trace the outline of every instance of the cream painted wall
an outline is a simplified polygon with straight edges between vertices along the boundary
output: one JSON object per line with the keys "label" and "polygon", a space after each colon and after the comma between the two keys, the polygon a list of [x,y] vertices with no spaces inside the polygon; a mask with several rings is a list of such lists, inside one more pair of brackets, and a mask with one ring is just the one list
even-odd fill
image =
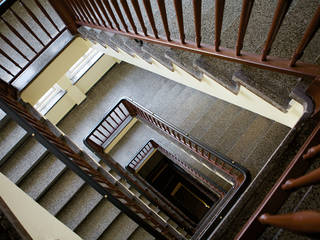
{"label": "cream painted wall", "polygon": [[138,56],[133,56],[133,57],[120,49],[119,52],[114,51],[113,49],[107,46],[105,48],[99,44],[95,44],[94,47],[107,54],[121,60],[158,74],[170,79],[208,94],[248,110],[276,121],[289,127],[292,128],[302,116],[304,112],[303,106],[294,100],[291,100],[289,109],[287,113],[284,113],[255,94],[244,87],[240,86],[239,94],[235,95],[211,78],[205,75],[200,81],[195,78],[178,66],[174,65],[174,71],[171,71],[157,61],[153,59],[151,64],[147,62]]}
{"label": "cream painted wall", "polygon": [[34,240],[81,240],[81,238],[57,219],[41,206],[20,189],[5,176],[0,172],[0,195],[1,197],[29,234]]}
{"label": "cream painted wall", "polygon": [[33,105],[59,80],[63,77],[63,76],[69,69],[92,45],[92,43],[81,38],[77,37],[45,68],[32,82],[24,91],[23,89],[21,96],[24,101],[29,103]]}

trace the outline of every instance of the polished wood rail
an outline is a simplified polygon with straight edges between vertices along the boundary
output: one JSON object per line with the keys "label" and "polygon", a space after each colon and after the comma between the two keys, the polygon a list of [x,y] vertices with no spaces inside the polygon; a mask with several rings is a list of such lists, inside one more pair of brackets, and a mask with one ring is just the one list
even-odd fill
{"label": "polished wood rail", "polygon": [[[7,77],[6,81],[12,83],[50,46],[67,30],[67,26],[58,26],[45,7],[39,0],[34,0],[35,8],[31,9],[29,5],[20,0],[18,1],[7,1],[11,4],[4,4],[5,12],[2,9],[0,18],[1,22],[9,31],[4,31],[5,28],[2,28],[0,34],[0,39],[6,44],[2,44],[0,48],[0,53],[4,58],[0,64],[0,69],[6,73]],[[25,16],[21,16],[21,12],[24,12],[34,22],[34,26],[30,25],[30,20],[27,20]],[[10,16],[17,21],[9,21],[5,15]],[[9,49],[14,50],[18,55],[9,54]],[[19,11],[15,8],[11,6],[14,2],[19,7]],[[41,12],[43,16],[40,18],[38,14],[34,14],[37,11]],[[54,30],[54,32],[48,30],[48,23]],[[38,36],[40,31],[45,35],[42,37]],[[33,38],[33,44],[29,40]],[[44,22],[48,22],[46,26],[45,26]]]}
{"label": "polished wood rail", "polygon": [[[129,0],[122,0],[118,2],[117,0],[92,0],[88,1],[68,0],[64,1],[60,0],[50,0],[63,19],[67,21],[66,25],[72,28],[82,25],[124,35],[130,37],[168,46],[220,58],[227,60],[255,66],[256,67],[294,75],[314,77],[320,74],[320,68],[318,65],[305,63],[298,61],[302,56],[303,52],[310,42],[319,28],[320,24],[320,6],[316,9],[313,17],[310,23],[306,25],[306,29],[296,50],[292,54],[292,59],[287,59],[279,58],[276,56],[269,56],[274,41],[290,6],[292,0],[279,0],[274,13],[272,23],[262,53],[258,54],[249,53],[242,51],[243,45],[254,0],[243,0],[238,32],[238,38],[234,49],[230,49],[220,46],[221,40],[221,34],[225,5],[225,0],[215,0],[215,41],[210,45],[202,43],[201,16],[202,0],[193,0],[192,5],[194,16],[194,24],[195,40],[190,42],[185,39],[185,30],[183,14],[183,0],[171,0],[173,4],[179,32],[179,39],[172,39],[168,23],[167,3],[163,0],[156,0],[160,15],[165,36],[160,36],[155,23],[155,18],[150,0],[143,0],[143,4],[136,0],[130,0],[134,10],[132,11],[128,5]],[[144,9],[147,15],[147,19],[144,19],[141,13]],[[153,32],[148,32],[146,26],[147,24],[151,26]],[[138,24],[142,27],[142,33],[137,30]],[[137,23],[133,15],[134,11],[137,16]]]}

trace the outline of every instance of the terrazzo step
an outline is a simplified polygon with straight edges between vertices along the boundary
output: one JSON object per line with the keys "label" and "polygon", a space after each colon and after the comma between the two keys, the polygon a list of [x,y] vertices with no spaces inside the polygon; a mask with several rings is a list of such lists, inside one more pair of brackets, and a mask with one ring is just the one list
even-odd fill
{"label": "terrazzo step", "polygon": [[5,124],[9,121],[9,117],[8,116],[4,111],[0,109],[0,129],[5,126]]}
{"label": "terrazzo step", "polygon": [[156,239],[142,228],[142,227],[138,227],[129,237],[128,240],[153,240]]}
{"label": "terrazzo step", "polygon": [[11,156],[6,162],[6,163],[1,166],[0,171],[5,175],[13,182],[17,184],[43,159],[48,153],[45,147],[39,143],[33,138],[29,138],[25,143],[18,148],[14,155]]}
{"label": "terrazzo step", "polygon": [[121,240],[128,239],[128,238],[138,227],[138,225],[126,215],[122,212],[112,223],[101,236],[98,240],[111,240],[109,239],[116,240]]}
{"label": "terrazzo step", "polygon": [[154,59],[167,68],[171,71],[173,71],[173,68],[172,61],[165,56],[165,52],[169,50],[171,48],[163,46],[150,43],[144,42],[142,48],[142,50],[148,54]]}
{"label": "terrazzo step", "polygon": [[0,136],[0,164],[1,166],[19,146],[26,140],[28,136],[27,132],[16,123],[13,121],[9,121],[3,129],[1,129]]}
{"label": "terrazzo step", "polygon": [[[106,200],[102,200],[75,230],[75,231],[81,238],[86,239],[94,240],[97,239],[102,239],[104,238],[100,237],[117,217],[122,212],[117,208],[116,208],[113,204]],[[116,231],[122,231],[122,229],[118,230]],[[112,238],[108,238],[110,239],[114,239],[113,236]]]}
{"label": "terrazzo step", "polygon": [[86,184],[72,197],[72,198],[61,210],[56,216],[57,218],[72,230],[74,230],[87,216],[99,203],[102,200],[103,196],[90,186]]}
{"label": "terrazzo step", "polygon": [[280,124],[276,122],[273,122],[269,129],[267,130],[265,134],[257,144],[250,154],[249,153],[244,161],[246,165],[250,165],[249,164],[254,162],[254,163],[256,167],[250,171],[252,176],[256,176],[258,173],[259,169],[261,169],[265,163],[265,162],[255,160],[263,158],[268,159],[277,148],[285,137],[289,132],[291,130],[287,126]]}
{"label": "terrazzo step", "polygon": [[125,43],[125,41],[128,39],[126,38],[125,37],[118,34],[114,34],[111,38],[110,36],[110,41],[114,43],[119,48],[128,54],[132,56],[134,56],[135,52],[136,51],[131,50]]}
{"label": "terrazzo step", "polygon": [[56,158],[53,154],[50,154],[40,162],[21,182],[18,186],[31,197],[35,200],[39,199],[46,191],[51,186],[55,183],[60,176],[66,171],[66,167],[64,163]]}
{"label": "terrazzo step", "polygon": [[195,67],[196,68],[203,73],[209,77],[213,79],[228,90],[235,94],[239,93],[239,84],[232,79],[233,73],[241,69],[241,65],[239,64],[212,57],[201,55],[203,56],[197,56],[194,59],[193,63]]}
{"label": "terrazzo step", "polygon": [[[292,213],[293,212],[308,210],[314,210],[319,211],[320,207],[319,201],[315,201],[318,197],[320,193],[320,185],[313,185],[309,186],[302,187],[292,191],[285,203],[282,206],[278,212],[278,214]],[[273,239],[299,239],[297,240],[304,239],[318,239],[320,235],[312,237],[313,236],[308,237],[302,234],[297,236],[297,234],[287,230],[271,226],[268,226],[259,239],[265,239],[266,236],[273,236]],[[311,166],[307,172],[309,172],[320,167],[320,158],[318,157],[309,160],[312,162]]]}
{"label": "terrazzo step", "polygon": [[127,38],[127,36],[125,40],[125,45],[137,55],[146,61],[147,62],[152,64],[151,55],[142,50],[143,42],[140,40],[136,40],[131,38]]}
{"label": "terrazzo step", "polygon": [[167,51],[166,50],[165,56],[169,59],[176,65],[182,69],[187,72],[198,80],[201,81],[202,77],[202,72],[193,65],[194,59],[202,55],[178,49],[171,49]]}
{"label": "terrazzo step", "polygon": [[71,171],[72,170],[67,169],[59,178],[47,191],[38,201],[40,205],[53,215],[56,215],[72,198],[84,184],[84,182],[81,178]]}

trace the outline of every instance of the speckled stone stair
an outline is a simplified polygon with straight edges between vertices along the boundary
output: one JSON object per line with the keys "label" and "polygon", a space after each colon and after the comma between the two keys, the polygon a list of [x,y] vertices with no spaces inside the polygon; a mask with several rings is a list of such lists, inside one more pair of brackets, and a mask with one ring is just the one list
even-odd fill
{"label": "speckled stone stair", "polygon": [[0,130],[9,120],[9,118],[5,112],[0,109]]}
{"label": "speckled stone stair", "polygon": [[[316,185],[307,186],[299,188],[300,189],[293,190],[289,197],[286,201],[282,206],[278,212],[278,214],[292,213],[293,212],[308,210],[312,210],[319,211],[320,209],[320,204],[317,200],[320,193],[320,187],[317,183]],[[268,226],[261,236],[260,235],[260,240],[268,238],[276,240],[287,239],[295,239],[299,240],[306,239],[318,239],[320,234],[314,236],[310,235],[308,236],[304,234],[297,234],[290,231],[279,228]],[[320,167],[320,157],[316,157],[313,159],[307,160],[313,162],[307,172],[309,172]]]}
{"label": "speckled stone stair", "polygon": [[1,130],[0,135],[0,165],[4,163],[25,140],[27,139],[28,135],[26,131],[19,126],[13,121],[9,121]]}

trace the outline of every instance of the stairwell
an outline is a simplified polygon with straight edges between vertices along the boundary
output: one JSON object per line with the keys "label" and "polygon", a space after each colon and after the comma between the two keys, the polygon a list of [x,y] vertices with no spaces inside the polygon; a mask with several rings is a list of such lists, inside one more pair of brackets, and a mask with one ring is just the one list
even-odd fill
{"label": "stairwell", "polygon": [[[113,68],[88,94],[88,99],[72,112],[57,126],[78,145],[98,160],[82,143],[83,136],[87,134],[105,114],[107,110],[112,108],[122,96],[127,96],[147,107],[172,123],[206,143],[213,148],[220,146],[218,150],[248,168],[253,178],[264,164],[289,130],[289,128],[270,120],[199,92],[128,64],[122,63]],[[26,139],[16,144],[6,144],[13,138],[7,138],[5,133],[15,131],[16,125],[10,120],[6,120],[1,132],[1,152],[4,152],[7,159],[1,166],[0,170],[51,213],[85,239],[114,239],[152,239],[152,237],[139,227],[124,214],[86,184],[39,144],[33,140],[31,136],[24,136],[24,131],[20,127],[17,132]],[[110,154],[117,160],[125,159],[129,161],[146,142],[153,130],[144,129],[144,126],[136,125],[118,144]],[[170,107],[165,101],[177,103]]]}
{"label": "stairwell", "polygon": [[[288,127],[257,114],[144,70],[122,62],[113,68],[88,94],[88,99],[75,109],[59,123],[58,127],[93,158],[100,161],[93,153],[84,146],[82,140],[112,107],[124,96],[131,98],[140,104],[206,144],[247,168],[254,179],[289,131]],[[0,171],[71,229],[84,239],[152,239],[154,238],[84,182],[14,122],[1,111],[0,116]],[[221,61],[191,53],[145,43],[141,46],[125,37],[104,35],[99,31],[99,36],[86,34],[82,35],[95,41],[99,40],[104,46],[123,49],[127,53],[135,54],[145,60],[155,59],[170,70],[174,70],[174,64],[198,79],[202,79],[204,73],[214,79],[224,87],[235,94],[239,89],[240,85],[246,87],[279,110],[285,112],[289,109],[292,99],[290,95],[298,83],[304,86],[309,84],[308,79],[301,80],[297,78]],[[305,30],[300,26],[289,31],[296,23],[291,20],[296,18],[298,23],[302,22],[302,16],[311,16],[308,9],[301,6],[301,1],[293,1],[293,3],[274,51],[274,55],[286,56],[295,43],[289,41]],[[110,154],[116,159],[131,159],[151,135],[152,130],[137,124],[118,144]],[[253,26],[248,33],[248,38],[253,39],[244,49],[254,51],[260,51],[272,16],[257,16],[261,9],[270,9],[273,5],[264,1],[256,1],[250,22]],[[226,10],[223,31],[226,46],[233,46],[235,41],[231,35],[235,30],[241,9],[239,4],[229,1]],[[306,61],[320,63],[319,32],[304,55]],[[214,42],[212,38],[214,27],[208,24],[203,27],[207,33],[204,37],[204,42]],[[203,22],[212,17],[214,3],[209,0],[203,10],[207,13]],[[172,36],[178,35],[175,19],[171,16]],[[186,27],[193,27],[186,16]],[[188,236],[183,229],[178,229],[183,235]],[[317,0],[309,2],[317,7]],[[161,211],[160,214],[163,218],[168,219]],[[187,6],[184,15],[189,15]],[[116,177],[116,173],[105,166]],[[142,195],[142,201],[148,202]],[[124,150],[131,147],[131,152]],[[151,204],[151,208],[158,209]],[[173,221],[167,220],[173,225]],[[268,238],[268,230],[265,234]]]}

